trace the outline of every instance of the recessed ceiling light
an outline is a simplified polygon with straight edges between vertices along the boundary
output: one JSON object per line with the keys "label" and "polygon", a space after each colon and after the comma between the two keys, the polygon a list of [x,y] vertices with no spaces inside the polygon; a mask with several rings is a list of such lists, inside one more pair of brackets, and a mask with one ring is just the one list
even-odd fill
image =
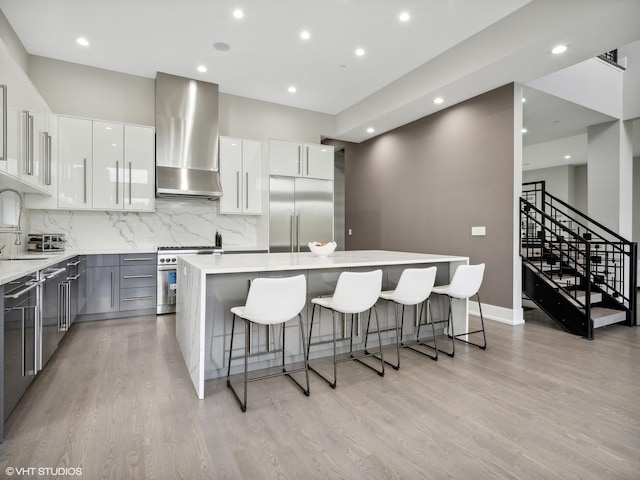
{"label": "recessed ceiling light", "polygon": [[551,50],[552,55],[553,54],[555,54],[555,55],[564,53],[569,48],[565,45],[561,44],[556,46]]}
{"label": "recessed ceiling light", "polygon": [[117,147],[117,144],[113,143],[112,144],[113,147]]}
{"label": "recessed ceiling light", "polygon": [[233,11],[233,14],[234,18],[239,19],[243,18],[244,14],[242,10],[241,9],[237,9]]}
{"label": "recessed ceiling light", "polygon": [[524,97],[523,96],[521,100],[523,104],[524,103],[526,102],[526,98]]}
{"label": "recessed ceiling light", "polygon": [[564,159],[571,159],[571,155],[566,155],[565,154]]}
{"label": "recessed ceiling light", "polygon": [[368,127],[366,131],[370,134],[375,132],[375,129],[372,127]]}
{"label": "recessed ceiling light", "polygon": [[444,101],[445,100],[441,97],[436,97],[433,101],[434,104],[442,104]]}
{"label": "recessed ceiling light", "polygon": [[225,52],[229,50],[230,50],[230,45],[224,42],[215,42],[213,45],[214,49],[219,50],[217,51]]}
{"label": "recessed ceiling light", "polygon": [[206,73],[207,71],[207,70],[206,66],[202,65],[200,65],[197,67],[197,71],[201,73]]}
{"label": "recessed ceiling light", "polygon": [[525,128],[522,128],[521,131],[521,133],[525,134],[526,133],[529,131]]}
{"label": "recessed ceiling light", "polygon": [[363,48],[359,48],[355,50],[355,55],[358,56],[364,56],[365,52]]}
{"label": "recessed ceiling light", "polygon": [[106,128],[105,126],[106,130],[112,130],[112,127],[107,126]]}
{"label": "recessed ceiling light", "polygon": [[80,37],[76,39],[76,41],[77,43],[82,46],[88,46],[90,45],[89,41],[85,38],[84,37]]}
{"label": "recessed ceiling light", "polygon": [[310,38],[310,32],[305,30],[300,33],[301,40],[302,39],[306,40]]}
{"label": "recessed ceiling light", "polygon": [[399,16],[400,21],[405,22],[409,20],[410,18],[410,14],[407,12],[402,12]]}
{"label": "recessed ceiling light", "polygon": [[291,93],[296,93],[297,90],[295,86],[289,86],[288,88],[288,92]]}

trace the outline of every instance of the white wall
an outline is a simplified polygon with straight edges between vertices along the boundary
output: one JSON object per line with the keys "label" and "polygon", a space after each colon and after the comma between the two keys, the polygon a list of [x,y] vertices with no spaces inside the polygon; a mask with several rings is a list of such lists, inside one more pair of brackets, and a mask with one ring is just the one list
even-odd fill
{"label": "white wall", "polygon": [[8,21],[2,11],[0,9],[0,38],[3,40],[9,51],[16,61],[19,64],[23,71],[28,72],[28,66],[29,56],[26,50]]}
{"label": "white wall", "polygon": [[528,83],[528,86],[616,118],[623,118],[623,72],[616,68],[596,58],[592,58]]}
{"label": "white wall", "polygon": [[524,171],[522,178],[523,183],[539,181],[545,181],[546,190],[549,194],[553,195],[566,202],[571,204],[572,200],[573,184],[573,173],[570,166],[563,166],[553,167],[534,170]]}
{"label": "white wall", "polygon": [[640,156],[633,159],[633,203],[632,207],[633,223],[633,230],[632,241],[640,243]]}
{"label": "white wall", "polygon": [[618,54],[619,62],[624,62],[625,68],[623,84],[624,97],[623,114],[623,118],[626,120],[640,117],[640,41],[618,49]]}

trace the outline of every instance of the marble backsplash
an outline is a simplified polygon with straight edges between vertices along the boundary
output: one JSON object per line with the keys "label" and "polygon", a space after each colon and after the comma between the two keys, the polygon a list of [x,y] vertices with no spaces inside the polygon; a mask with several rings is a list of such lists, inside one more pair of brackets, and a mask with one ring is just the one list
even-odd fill
{"label": "marble backsplash", "polygon": [[223,241],[223,248],[230,250],[268,249],[268,222],[266,216],[219,215],[219,205],[218,201],[194,200],[156,199],[156,212],[74,211],[50,210],[30,210],[28,216],[29,222],[28,233],[65,233],[67,241],[67,248],[102,249],[135,248],[154,248],[158,246],[190,246],[213,245],[216,231],[221,233]]}

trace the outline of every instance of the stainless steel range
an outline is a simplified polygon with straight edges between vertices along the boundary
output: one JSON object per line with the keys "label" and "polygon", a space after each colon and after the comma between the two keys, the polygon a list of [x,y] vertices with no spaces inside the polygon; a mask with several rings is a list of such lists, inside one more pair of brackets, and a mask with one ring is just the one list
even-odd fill
{"label": "stainless steel range", "polygon": [[189,255],[213,255],[220,254],[224,252],[221,248],[212,246],[187,246],[179,247],[174,246],[170,247],[158,247],[157,264],[157,314],[172,313],[176,311],[176,303],[177,281],[176,269],[178,256]]}

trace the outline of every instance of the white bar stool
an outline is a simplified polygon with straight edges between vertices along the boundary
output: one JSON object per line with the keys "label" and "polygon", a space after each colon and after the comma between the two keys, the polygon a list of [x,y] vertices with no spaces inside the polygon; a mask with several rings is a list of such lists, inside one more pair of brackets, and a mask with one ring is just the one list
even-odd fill
{"label": "white bar stool", "polygon": [[[373,370],[380,376],[384,376],[384,361],[382,355],[382,347],[378,316],[375,306],[381,292],[382,278],[382,269],[368,272],[341,272],[333,296],[327,297],[317,297],[312,299],[313,307],[308,340],[307,357],[310,352],[311,342],[316,306],[332,310],[333,330],[333,366],[334,374],[332,380],[328,378],[309,365],[309,369],[326,381],[334,389],[337,383],[337,364],[346,361],[355,360]],[[366,352],[357,356],[353,356],[353,333],[354,315],[369,311],[367,326],[368,333],[372,308],[375,312],[379,351],[371,353]],[[351,315],[351,332],[349,358],[337,359],[336,312],[345,315]],[[381,371],[360,360],[365,357],[379,355],[381,362]],[[313,345],[317,345],[328,342],[318,342]]]}
{"label": "white bar stool", "polygon": [[[433,293],[445,295],[449,298],[449,309],[447,319],[435,322],[436,323],[447,323],[447,330],[452,342],[452,348],[451,352],[443,352],[452,357],[455,355],[455,340],[474,345],[482,349],[486,349],[487,344],[482,311],[479,294],[479,289],[482,283],[485,267],[485,263],[475,265],[461,265],[457,268],[449,285],[437,286],[432,289]],[[481,323],[481,329],[455,334],[452,318],[452,299],[468,299],[476,295],[479,308]],[[483,337],[483,344],[474,343],[460,338],[459,337],[471,335],[476,333],[482,333]]]}
{"label": "white bar stool", "polygon": [[[291,277],[281,278],[258,278],[252,281],[247,298],[246,305],[231,308],[233,319],[227,377],[227,386],[231,389],[239,403],[242,411],[246,413],[247,401],[247,383],[255,381],[285,375],[295,383],[307,397],[310,393],[306,345],[302,320],[300,313],[306,304],[306,279],[303,274]],[[297,316],[299,320],[302,343],[304,367],[293,370],[285,370],[285,327],[282,325],[282,372],[248,378],[248,360],[250,348],[250,339],[249,330],[252,324],[267,325],[283,324]],[[243,381],[244,385],[243,400],[239,397],[230,380],[230,375],[236,317],[242,318],[245,322],[244,376]],[[304,371],[306,376],[306,388],[297,381],[291,374]],[[281,350],[273,350],[268,353],[278,352]],[[261,354],[253,352],[252,356]]]}
{"label": "white bar stool", "polygon": [[[434,286],[437,270],[437,266],[425,268],[407,268],[402,272],[395,290],[381,292],[380,298],[393,302],[395,309],[395,320],[396,342],[397,364],[384,361],[398,371],[400,365],[400,347],[402,346],[437,360],[438,352],[435,342],[436,337],[433,322],[428,322],[429,312],[429,297]],[[409,343],[403,343],[402,339],[404,327],[404,318],[405,306],[416,306],[416,339]],[[427,344],[420,340],[420,326],[424,324],[420,320],[424,312],[425,303],[427,308],[427,314],[426,323],[431,323],[433,336],[434,346]],[[434,356],[411,345],[421,345],[435,350]],[[398,310],[401,305],[400,322],[398,318]]]}

